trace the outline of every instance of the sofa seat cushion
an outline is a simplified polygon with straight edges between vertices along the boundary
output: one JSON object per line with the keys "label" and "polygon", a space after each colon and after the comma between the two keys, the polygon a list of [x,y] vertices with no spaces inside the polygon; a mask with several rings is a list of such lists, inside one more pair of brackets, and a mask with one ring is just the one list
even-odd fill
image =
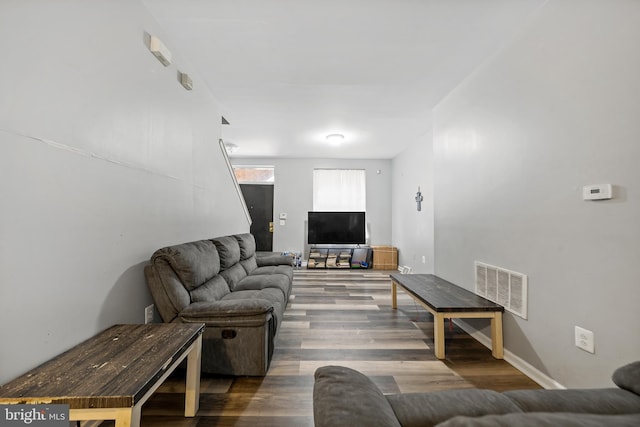
{"label": "sofa seat cushion", "polygon": [[567,412],[601,414],[615,414],[636,413],[640,412],[640,396],[622,389],[611,388],[609,389],[580,389],[558,390],[517,390],[503,392],[503,395],[509,398],[525,412]]}
{"label": "sofa seat cushion", "polygon": [[604,426],[611,427],[637,427],[640,423],[640,414],[626,415],[608,415],[573,413],[554,413],[534,412],[532,413],[517,413],[501,415],[491,415],[476,417],[457,416],[439,424],[438,427],[553,427],[600,427]]}
{"label": "sofa seat cushion", "polygon": [[460,390],[450,390],[427,393],[409,393],[386,396],[400,423],[404,427],[423,427],[434,426],[455,416],[461,415],[474,417],[491,414],[497,414],[518,413],[522,412],[518,406],[508,398],[500,393],[491,390],[473,389],[464,389]]}
{"label": "sofa seat cushion", "polygon": [[269,288],[278,289],[281,291],[285,301],[288,301],[289,293],[291,288],[288,276],[281,274],[265,274],[261,275],[250,275],[237,282],[234,288],[234,292],[250,290],[260,290]]}
{"label": "sofa seat cushion", "polygon": [[285,301],[282,294],[281,290],[276,288],[265,288],[261,289],[256,289],[238,290],[230,293],[223,298],[223,301],[243,300],[262,299],[270,302],[271,303],[276,303],[282,305]]}
{"label": "sofa seat cushion", "polygon": [[285,265],[278,265],[276,266],[266,266],[258,267],[251,272],[250,275],[267,275],[278,274],[287,276],[288,280],[291,281],[293,280],[293,267]]}
{"label": "sofa seat cushion", "polygon": [[273,309],[273,314],[278,322],[278,327],[283,317],[286,303],[285,297],[280,289],[272,288],[266,288],[258,290],[243,290],[231,292],[221,300],[226,302],[233,301],[256,300],[266,301]]}
{"label": "sofa seat cushion", "polygon": [[293,266],[286,264],[263,265],[259,265],[255,256],[253,256],[248,259],[241,260],[240,263],[244,268],[248,275],[263,274],[283,274],[288,276],[289,280],[293,280]]}

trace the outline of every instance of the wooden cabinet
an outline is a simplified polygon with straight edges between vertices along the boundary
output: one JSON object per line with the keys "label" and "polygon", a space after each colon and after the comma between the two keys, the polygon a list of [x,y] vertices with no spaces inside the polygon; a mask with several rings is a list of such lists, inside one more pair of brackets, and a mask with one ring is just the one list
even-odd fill
{"label": "wooden cabinet", "polygon": [[373,252],[373,269],[382,270],[397,270],[398,266],[398,252],[396,247],[390,246],[372,246]]}

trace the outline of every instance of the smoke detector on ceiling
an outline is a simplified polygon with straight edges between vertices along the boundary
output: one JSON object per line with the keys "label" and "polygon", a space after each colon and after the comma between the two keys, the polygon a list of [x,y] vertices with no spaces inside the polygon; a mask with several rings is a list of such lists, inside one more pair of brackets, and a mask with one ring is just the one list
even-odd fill
{"label": "smoke detector on ceiling", "polygon": [[326,136],[326,141],[333,145],[337,145],[341,144],[344,140],[344,134],[335,133],[334,134],[330,134]]}

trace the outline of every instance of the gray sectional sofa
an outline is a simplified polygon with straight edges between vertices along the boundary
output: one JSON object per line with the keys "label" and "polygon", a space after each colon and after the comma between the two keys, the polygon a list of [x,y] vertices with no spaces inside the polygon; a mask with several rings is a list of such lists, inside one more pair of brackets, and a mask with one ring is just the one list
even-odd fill
{"label": "gray sectional sofa", "polygon": [[257,253],[253,235],[247,233],[191,242],[163,248],[156,251],[145,269],[145,277],[158,312],[165,323],[204,323],[206,327],[203,336],[202,371],[215,374],[259,376],[266,375],[274,349],[274,340],[291,293],[293,274],[293,258],[272,253]]}
{"label": "gray sectional sofa", "polygon": [[313,397],[314,421],[316,427],[388,427],[476,427],[513,426],[524,427],[555,426],[610,426],[623,427],[640,426],[640,362],[635,362],[617,369],[612,376],[617,388],[561,390],[519,390],[499,393],[491,390],[471,389],[385,395],[380,390],[367,376],[349,368],[338,366],[325,366],[316,370]]}

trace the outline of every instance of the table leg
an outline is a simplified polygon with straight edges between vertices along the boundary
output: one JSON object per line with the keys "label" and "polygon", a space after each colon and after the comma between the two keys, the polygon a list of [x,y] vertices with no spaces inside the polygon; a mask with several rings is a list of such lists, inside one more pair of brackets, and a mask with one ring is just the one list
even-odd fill
{"label": "table leg", "polygon": [[114,420],[115,424],[115,427],[139,427],[140,423],[140,410],[141,404],[137,407],[111,408],[92,408],[70,409],[69,414],[69,421]]}
{"label": "table leg", "polygon": [[186,377],[185,400],[185,417],[194,417],[199,409],[200,379],[201,367],[202,334],[200,335],[194,343],[192,348],[187,357],[187,370]]}
{"label": "table leg", "polygon": [[492,347],[492,354],[494,358],[499,359],[503,359],[503,341],[502,318],[502,313],[497,311],[491,319],[491,325]]}
{"label": "table leg", "polygon": [[392,307],[393,309],[397,309],[397,285],[393,280],[391,283],[392,289],[391,287],[392,297]]}
{"label": "table leg", "polygon": [[[142,404],[136,404],[130,412],[129,416],[129,420],[124,420],[122,426],[125,427],[130,425],[132,427],[139,427],[141,420],[141,414]],[[116,419],[116,423],[115,427],[120,427],[120,424],[118,424],[118,419]]]}
{"label": "table leg", "polygon": [[434,351],[436,358],[441,359],[445,359],[445,318],[443,313],[434,313],[434,343],[435,347]]}

